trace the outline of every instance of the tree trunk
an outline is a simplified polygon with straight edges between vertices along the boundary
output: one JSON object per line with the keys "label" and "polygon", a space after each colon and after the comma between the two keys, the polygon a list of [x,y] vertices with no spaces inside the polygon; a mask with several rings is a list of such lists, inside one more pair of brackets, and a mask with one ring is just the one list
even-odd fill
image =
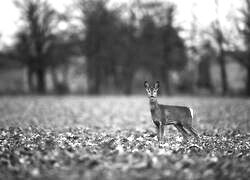
{"label": "tree trunk", "polygon": [[91,72],[91,74],[89,74],[88,81],[89,90],[89,94],[91,94],[95,95],[100,94],[100,85],[101,81],[100,76],[100,71],[99,73],[97,67],[94,67],[97,69],[94,69],[94,76]]}
{"label": "tree trunk", "polygon": [[132,72],[130,73],[128,72],[126,73],[125,74],[124,80],[125,84],[124,82],[125,87],[124,88],[124,92],[126,95],[130,95],[132,92],[133,78],[133,73]]}
{"label": "tree trunk", "polygon": [[224,52],[224,50],[221,50],[219,57],[220,69],[221,73],[222,89],[222,94],[225,95],[228,93],[228,86],[227,79],[226,66]]}
{"label": "tree trunk", "polygon": [[31,67],[28,67],[27,72],[27,77],[28,87],[30,92],[34,92],[35,88],[34,79],[33,78],[34,72]]}
{"label": "tree trunk", "polygon": [[198,87],[207,89],[208,90],[212,93],[214,92],[214,90],[211,77],[211,59],[207,53],[203,55],[200,62],[199,63],[198,68],[199,72],[198,83]]}
{"label": "tree trunk", "polygon": [[46,74],[44,69],[39,69],[36,71],[37,81],[37,92],[42,94],[46,93],[46,81],[45,77],[46,78],[45,76]]}
{"label": "tree trunk", "polygon": [[70,65],[69,64],[65,64],[63,67],[63,73],[62,82],[63,84],[68,85],[69,83],[68,84],[69,75]]}
{"label": "tree trunk", "polygon": [[57,87],[59,83],[58,75],[55,67],[52,67],[51,70],[51,76],[54,88],[55,91],[57,91]]}
{"label": "tree trunk", "polygon": [[96,57],[92,57],[88,59],[87,66],[87,70],[88,86],[88,94],[96,95],[100,93],[101,73],[101,68],[99,63],[98,62]]}
{"label": "tree trunk", "polygon": [[93,92],[91,93],[98,95],[96,94],[100,94],[100,87],[101,79],[99,78],[101,78],[99,73],[98,73],[96,69],[95,83],[94,81],[94,83]]}
{"label": "tree trunk", "polygon": [[169,95],[172,93],[171,90],[170,77],[170,73],[169,69],[162,67],[161,72],[161,79],[163,80],[164,86],[164,92]]}
{"label": "tree trunk", "polygon": [[247,69],[247,74],[246,87],[246,95],[249,96],[250,96],[250,66],[248,66]]}

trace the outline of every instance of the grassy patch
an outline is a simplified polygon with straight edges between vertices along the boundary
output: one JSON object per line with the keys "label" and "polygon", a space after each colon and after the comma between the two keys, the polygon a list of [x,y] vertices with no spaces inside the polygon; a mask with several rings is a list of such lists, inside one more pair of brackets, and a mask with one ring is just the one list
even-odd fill
{"label": "grassy patch", "polygon": [[150,117],[147,99],[143,97],[59,97],[3,97],[0,102],[0,110],[1,114],[0,123],[1,127],[0,132],[0,179],[133,179],[242,179],[247,179],[250,175],[250,151],[249,117],[250,101],[241,99],[194,98],[188,97],[163,98],[158,101],[168,104],[190,105],[196,112],[196,119],[193,124],[200,134],[200,140],[196,141],[190,137],[189,143],[183,143],[180,134],[172,127],[166,128],[165,141],[161,143],[157,142],[154,127]]}

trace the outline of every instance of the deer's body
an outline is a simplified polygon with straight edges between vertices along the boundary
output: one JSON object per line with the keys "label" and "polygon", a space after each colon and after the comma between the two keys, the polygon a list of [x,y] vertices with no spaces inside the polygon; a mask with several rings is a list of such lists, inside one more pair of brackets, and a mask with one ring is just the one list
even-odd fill
{"label": "deer's body", "polygon": [[159,83],[158,81],[154,88],[150,90],[150,88],[146,81],[145,83],[145,87],[148,93],[149,99],[150,108],[152,119],[155,125],[157,130],[158,140],[162,140],[164,132],[164,126],[169,125],[174,125],[183,136],[186,139],[188,135],[189,135],[187,131],[189,131],[194,137],[198,138],[197,134],[192,127],[192,122],[194,114],[192,109],[188,107],[182,106],[175,106],[165,105],[159,104],[156,98],[157,96],[157,91],[159,87]]}
{"label": "deer's body", "polygon": [[192,125],[189,123],[191,123],[190,119],[194,118],[193,117],[191,108],[186,107],[182,106],[174,106],[158,104],[158,102],[156,101],[150,101],[150,109],[153,122],[156,124],[162,123],[164,125],[175,124]]}

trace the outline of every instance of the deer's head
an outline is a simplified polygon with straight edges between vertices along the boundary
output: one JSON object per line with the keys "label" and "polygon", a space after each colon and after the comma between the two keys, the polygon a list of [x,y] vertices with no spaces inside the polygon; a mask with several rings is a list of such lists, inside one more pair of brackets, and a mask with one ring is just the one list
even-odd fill
{"label": "deer's head", "polygon": [[151,87],[147,81],[145,81],[144,84],[144,86],[146,90],[147,94],[150,99],[154,99],[157,98],[158,92],[160,85],[159,81],[155,81],[157,82],[152,86]]}

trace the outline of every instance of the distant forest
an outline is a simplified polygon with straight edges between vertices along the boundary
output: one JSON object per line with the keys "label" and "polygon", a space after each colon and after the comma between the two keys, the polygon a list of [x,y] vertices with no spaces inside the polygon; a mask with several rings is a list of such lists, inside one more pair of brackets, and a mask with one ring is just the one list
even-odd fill
{"label": "distant forest", "polygon": [[[144,80],[153,81],[160,80],[162,85],[160,93],[167,94],[181,93],[198,94],[212,94],[229,95],[238,94],[250,96],[250,0],[244,0],[245,8],[241,10],[242,18],[235,22],[244,47],[239,47],[227,38],[220,20],[216,18],[209,28],[207,38],[201,38],[199,45],[193,41],[200,35],[196,31],[197,24],[193,24],[189,39],[183,38],[180,34],[185,30],[180,25],[176,25],[175,20],[177,9],[175,4],[164,1],[146,1],[134,0],[130,5],[110,6],[108,0],[78,0],[74,6],[75,10],[80,12],[76,18],[69,13],[59,13],[46,0],[23,0],[14,2],[21,15],[20,20],[22,24],[15,37],[15,43],[11,46],[2,48],[0,54],[0,73],[6,80],[1,80],[1,86],[13,81],[13,88],[1,89],[1,93],[21,93],[37,93],[41,94],[52,93],[64,94],[77,92],[96,95],[105,93],[124,94],[128,95],[139,92],[143,87]],[[234,70],[236,75],[242,74],[242,86],[233,90],[232,86],[236,85],[238,80],[230,80]],[[11,73],[18,70],[22,70],[23,77],[18,76],[25,80],[19,81],[13,80]],[[58,28],[61,22],[69,27],[63,30]],[[71,21],[78,21],[77,25],[72,25]],[[235,65],[230,70],[230,64]]]}

